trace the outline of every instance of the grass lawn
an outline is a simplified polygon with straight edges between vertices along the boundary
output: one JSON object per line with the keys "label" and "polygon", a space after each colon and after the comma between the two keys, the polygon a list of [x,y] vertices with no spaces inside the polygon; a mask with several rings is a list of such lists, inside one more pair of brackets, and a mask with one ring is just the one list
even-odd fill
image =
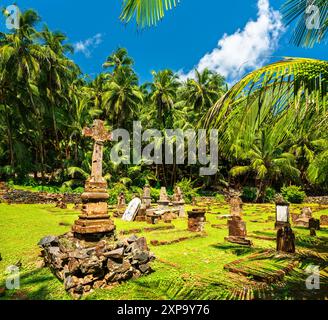
{"label": "grass lawn", "polygon": [[[225,242],[224,238],[227,234],[226,219],[218,219],[219,215],[229,214],[229,205],[222,204],[209,208],[212,213],[207,214],[206,237],[190,239],[174,244],[159,246],[149,246],[158,259],[151,265],[155,272],[148,276],[126,282],[110,290],[99,289],[84,298],[86,299],[229,299],[236,298],[245,299],[253,297],[253,291],[244,289],[256,287],[258,293],[264,284],[256,282],[253,278],[241,275],[224,270],[224,265],[267,249],[275,249],[275,241],[266,240],[250,237],[254,245],[251,249]],[[6,291],[6,295],[1,299],[13,299],[22,294],[29,299],[71,299],[64,289],[62,283],[53,276],[49,269],[37,267],[41,260],[39,256],[40,250],[37,245],[38,241],[46,235],[59,235],[69,231],[70,226],[79,214],[70,207],[64,210],[56,208],[52,205],[14,205],[0,204],[0,251],[2,258],[0,262],[0,287],[4,285],[6,268],[21,261],[21,288],[18,293],[14,291]],[[309,230],[301,228],[292,228],[296,232],[298,253],[309,256],[289,275],[277,284],[270,286],[270,298],[275,299],[295,298],[294,299],[313,298],[324,299],[327,295],[326,281],[328,277],[327,267],[328,237],[328,227],[317,232],[318,239],[309,237]],[[244,205],[244,219],[247,223],[248,235],[262,235],[275,238],[274,221],[268,221],[269,217],[274,218],[274,206],[269,204],[261,205]],[[195,235],[186,231],[187,219],[178,219],[173,221],[175,229],[139,233],[147,238],[149,244],[151,240],[171,240]],[[320,289],[315,291],[306,289],[305,280],[307,276],[304,272],[305,264],[317,263],[315,256],[320,253],[323,257],[319,264],[324,282]],[[287,260],[272,258],[272,255],[260,260],[242,261],[241,266],[247,263],[247,269],[277,271],[286,265]],[[140,222],[130,223],[115,219],[117,231],[149,227],[153,226]],[[316,219],[322,214],[327,214],[328,209],[311,204]],[[299,213],[301,206],[293,205],[290,211]],[[215,228],[210,225],[223,225],[223,228]],[[264,288],[262,292],[267,292],[268,288]]]}

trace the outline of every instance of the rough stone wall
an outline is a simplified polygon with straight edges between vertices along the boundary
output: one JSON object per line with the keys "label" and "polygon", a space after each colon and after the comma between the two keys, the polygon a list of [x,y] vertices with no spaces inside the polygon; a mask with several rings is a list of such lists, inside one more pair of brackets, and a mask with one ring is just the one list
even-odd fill
{"label": "rough stone wall", "polygon": [[53,194],[42,192],[34,192],[19,190],[10,190],[5,193],[1,198],[6,202],[12,204],[43,204],[56,203],[60,201],[67,203],[81,203],[81,194],[73,194],[69,193],[63,194]]}

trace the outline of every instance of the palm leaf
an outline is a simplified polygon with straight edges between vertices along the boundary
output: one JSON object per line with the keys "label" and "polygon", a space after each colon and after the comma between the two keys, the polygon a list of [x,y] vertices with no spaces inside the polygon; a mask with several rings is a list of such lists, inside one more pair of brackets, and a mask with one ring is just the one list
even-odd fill
{"label": "palm leaf", "polygon": [[123,9],[121,14],[120,19],[125,22],[129,22],[132,18],[136,18],[137,25],[142,27],[147,26],[151,26],[155,25],[164,17],[165,11],[170,10],[178,4],[179,0],[123,0]]}

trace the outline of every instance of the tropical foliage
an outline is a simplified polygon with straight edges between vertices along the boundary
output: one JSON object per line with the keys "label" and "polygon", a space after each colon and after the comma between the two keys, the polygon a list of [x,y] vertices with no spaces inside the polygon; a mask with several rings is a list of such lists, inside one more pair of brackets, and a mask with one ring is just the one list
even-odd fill
{"label": "tropical foliage", "polygon": [[140,120],[144,130],[154,128],[159,130],[172,129],[216,128],[219,132],[219,168],[215,175],[207,177],[199,177],[199,163],[193,164],[149,165],[142,160],[135,164],[116,164],[110,161],[110,151],[114,143],[106,145],[104,156],[104,177],[117,189],[138,189],[149,183],[154,189],[164,184],[171,189],[178,181],[192,197],[195,188],[215,191],[228,186],[239,187],[249,186],[257,188],[256,200],[267,199],[266,191],[270,188],[280,191],[281,186],[293,184],[301,186],[308,192],[323,193],[328,189],[327,90],[328,62],[310,59],[286,59],[252,72],[229,90],[223,77],[206,69],[202,71],[196,70],[194,78],[183,81],[171,70],[152,71],[152,82],[141,84],[134,69],[134,62],[125,48],[121,48],[109,55],[103,65],[103,72],[93,79],[82,73],[79,68],[68,56],[73,50],[62,33],[39,27],[40,19],[36,12],[29,10],[21,14],[20,29],[9,33],[0,33],[0,179],[12,180],[16,183],[31,185],[50,185],[56,187],[75,188],[83,186],[83,182],[90,173],[90,165],[92,153],[92,140],[82,137],[82,128],[97,118],[104,120],[108,129],[124,128],[132,132],[133,121]]}

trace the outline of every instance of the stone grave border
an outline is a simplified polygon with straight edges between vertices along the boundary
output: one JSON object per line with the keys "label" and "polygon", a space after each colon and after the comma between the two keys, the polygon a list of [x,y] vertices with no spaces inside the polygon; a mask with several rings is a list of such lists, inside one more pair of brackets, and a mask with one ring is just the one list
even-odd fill
{"label": "stone grave border", "polygon": [[171,226],[167,226],[149,227],[139,228],[127,230],[122,230],[120,231],[120,235],[127,235],[137,233],[147,232],[160,231],[167,230],[171,230],[175,229],[175,226],[173,225],[169,225]]}
{"label": "stone grave border", "polygon": [[194,235],[187,237],[189,236],[183,237],[181,237],[177,239],[169,240],[160,240],[162,241],[156,240],[151,240],[150,243],[151,245],[156,246],[161,246],[174,244],[182,242],[188,240],[192,240],[198,238],[203,238],[207,237],[207,234],[205,233],[201,233],[203,234],[198,234]]}

